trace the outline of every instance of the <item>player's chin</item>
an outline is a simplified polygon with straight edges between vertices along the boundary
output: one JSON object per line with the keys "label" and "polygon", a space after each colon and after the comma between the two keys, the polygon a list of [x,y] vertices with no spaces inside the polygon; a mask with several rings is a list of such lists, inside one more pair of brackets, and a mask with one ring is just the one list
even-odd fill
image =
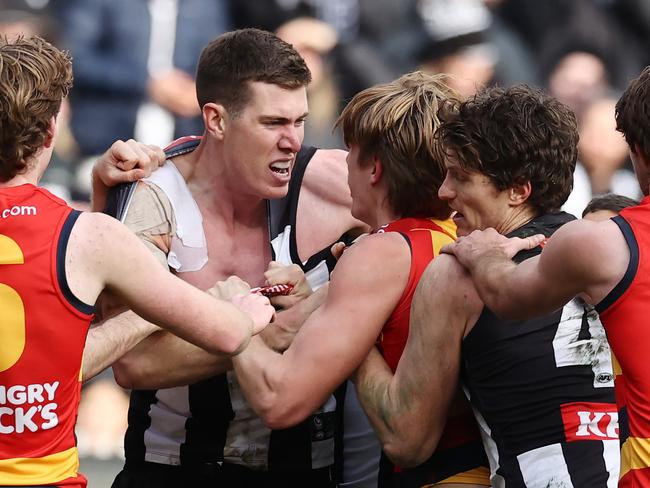
{"label": "player's chin", "polygon": [[283,185],[268,185],[264,188],[263,193],[265,199],[279,199],[284,197],[287,195],[289,186],[288,183]]}

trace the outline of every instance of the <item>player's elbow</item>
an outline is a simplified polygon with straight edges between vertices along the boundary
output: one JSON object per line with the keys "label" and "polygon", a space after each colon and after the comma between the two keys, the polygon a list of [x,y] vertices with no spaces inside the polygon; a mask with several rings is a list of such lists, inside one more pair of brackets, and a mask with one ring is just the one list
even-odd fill
{"label": "player's elbow", "polygon": [[127,355],[112,365],[113,372],[116,383],[123,388],[128,389],[136,389],[143,388],[143,369],[138,367],[129,360]]}
{"label": "player's elbow", "polygon": [[421,441],[413,441],[414,437],[399,437],[382,443],[382,448],[389,459],[397,466],[408,468],[417,466],[423,463],[431,457],[435,449],[436,443]]}
{"label": "player's elbow", "polygon": [[244,329],[242,328],[239,334],[233,334],[232,338],[224,344],[224,348],[220,351],[210,351],[217,354],[222,353],[230,356],[234,356],[240,353],[247,347],[250,342],[251,338],[250,329]]}
{"label": "player's elbow", "polygon": [[267,427],[273,430],[277,430],[289,428],[298,424],[306,418],[312,412],[303,408],[299,405],[292,405],[287,402],[280,401],[278,402],[268,402],[258,413]]}
{"label": "player's elbow", "polygon": [[251,340],[252,322],[248,321],[243,321],[230,328],[227,333],[218,335],[211,343],[203,348],[213,354],[220,355],[235,356],[242,352],[247,347]]}

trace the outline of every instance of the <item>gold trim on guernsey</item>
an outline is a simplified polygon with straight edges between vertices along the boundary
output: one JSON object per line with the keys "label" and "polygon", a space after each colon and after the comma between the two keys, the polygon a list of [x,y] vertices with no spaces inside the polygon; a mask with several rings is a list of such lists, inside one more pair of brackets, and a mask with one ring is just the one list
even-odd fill
{"label": "gold trim on guernsey", "polygon": [[620,478],[622,478],[631,470],[650,467],[650,439],[644,438],[629,437],[622,446],[621,451],[621,459]]}
{"label": "gold trim on guernsey", "polygon": [[0,485],[38,485],[55,483],[78,475],[79,463],[77,449],[78,448],[74,447],[61,452],[39,458],[16,458],[0,460]]}
{"label": "gold trim on guernsey", "polygon": [[451,235],[456,236],[457,236],[457,229],[456,225],[453,220],[450,218],[449,219],[443,220],[436,219],[432,219],[434,223],[438,225],[444,230]]}
{"label": "gold trim on guernsey", "polygon": [[430,488],[438,486],[447,486],[451,484],[474,485],[490,487],[490,470],[486,467],[478,467],[452,476],[435,484],[426,485],[421,488]]}

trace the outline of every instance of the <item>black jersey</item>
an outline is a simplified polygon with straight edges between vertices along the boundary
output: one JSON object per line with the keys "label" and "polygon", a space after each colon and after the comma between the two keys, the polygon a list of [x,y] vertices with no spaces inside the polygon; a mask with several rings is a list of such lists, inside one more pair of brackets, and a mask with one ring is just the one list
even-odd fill
{"label": "black jersey", "polygon": [[[462,380],[480,426],[491,467],[492,486],[509,488],[532,487],[569,487],[581,488],[616,487],[619,471],[618,420],[615,404],[611,356],[603,327],[595,310],[575,298],[561,309],[543,317],[522,321],[503,321],[486,308],[472,330],[464,340],[462,350]],[[565,213],[540,216],[508,236],[524,237],[540,233],[548,236],[573,217]],[[540,248],[518,254],[514,260],[520,262],[541,252]]]}

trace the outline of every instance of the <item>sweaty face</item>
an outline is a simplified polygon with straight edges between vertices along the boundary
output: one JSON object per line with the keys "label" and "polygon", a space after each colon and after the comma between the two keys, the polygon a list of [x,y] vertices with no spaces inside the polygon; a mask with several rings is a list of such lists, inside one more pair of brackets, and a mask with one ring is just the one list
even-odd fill
{"label": "sweaty face", "polygon": [[233,178],[240,186],[240,193],[250,193],[253,197],[267,199],[281,198],[286,195],[296,155],[300,149],[304,136],[304,123],[308,110],[306,92],[306,88],[286,89],[276,85],[260,82],[249,82],[251,98],[239,114],[225,118],[224,147],[228,170]]}
{"label": "sweaty face", "polygon": [[500,231],[509,220],[510,212],[510,207],[508,203],[507,191],[499,191],[488,177],[476,171],[469,172],[462,169],[455,157],[448,155],[445,160],[446,174],[445,179],[438,192],[439,198],[448,202],[454,213],[453,218],[457,226],[457,236],[467,235],[474,230],[481,230],[492,227]]}

